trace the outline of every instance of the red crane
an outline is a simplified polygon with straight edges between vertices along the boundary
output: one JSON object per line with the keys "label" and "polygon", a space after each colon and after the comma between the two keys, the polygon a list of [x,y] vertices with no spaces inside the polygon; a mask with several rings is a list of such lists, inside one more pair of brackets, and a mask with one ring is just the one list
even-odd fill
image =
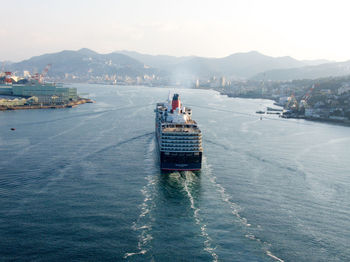
{"label": "red crane", "polygon": [[44,79],[44,78],[47,74],[50,68],[51,68],[51,64],[48,64],[44,69],[40,75],[40,80],[38,81],[42,83]]}
{"label": "red crane", "polygon": [[307,91],[305,95],[304,95],[302,99],[306,101],[304,102],[306,102],[310,99],[311,95],[312,92],[315,86],[316,85],[312,85],[312,86],[309,91]]}
{"label": "red crane", "polygon": [[12,77],[11,79],[12,73],[13,72],[5,72],[5,83],[7,84],[11,84],[12,82]]}
{"label": "red crane", "polygon": [[32,76],[32,80],[33,79],[40,83],[43,83],[44,78],[51,67],[51,64],[48,64],[44,69],[41,74],[37,73],[36,73]]}
{"label": "red crane", "polygon": [[42,77],[45,77],[51,67],[51,64],[48,64],[44,69],[41,74]]}

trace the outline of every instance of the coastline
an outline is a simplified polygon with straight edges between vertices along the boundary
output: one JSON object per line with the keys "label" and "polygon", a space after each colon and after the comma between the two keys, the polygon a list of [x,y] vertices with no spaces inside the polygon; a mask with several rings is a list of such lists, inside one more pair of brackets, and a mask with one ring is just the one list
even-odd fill
{"label": "coastline", "polygon": [[76,107],[79,105],[87,103],[94,103],[94,101],[90,99],[83,98],[79,98],[77,101],[73,101],[66,104],[57,105],[53,104],[51,105],[44,105],[40,104],[36,105],[32,105],[14,106],[0,106],[0,111],[17,110],[21,110],[40,109],[52,109],[71,108]]}
{"label": "coastline", "polygon": [[[345,126],[350,127],[350,120],[340,120],[328,118],[320,118],[310,117],[299,115],[300,116],[293,117],[289,117],[287,118],[298,119],[302,119],[315,122],[325,123],[329,124]],[[231,98],[237,98],[256,99],[266,99],[270,100],[275,101],[275,105],[280,106],[282,106],[277,104],[278,100],[275,98],[266,96],[248,95],[241,95],[243,96],[234,95],[231,93],[224,92],[220,90],[213,88],[212,90],[216,91],[220,93],[220,95],[225,95]]]}

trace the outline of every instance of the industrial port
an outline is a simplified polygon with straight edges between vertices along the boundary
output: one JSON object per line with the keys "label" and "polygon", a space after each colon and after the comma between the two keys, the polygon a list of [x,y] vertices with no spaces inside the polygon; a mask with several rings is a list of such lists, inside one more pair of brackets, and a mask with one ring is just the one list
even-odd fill
{"label": "industrial port", "polygon": [[49,63],[45,68],[41,74],[37,73],[33,74],[34,75],[27,74],[26,77],[20,78],[12,74],[12,72],[8,72],[0,73],[0,110],[36,109],[61,108],[69,108],[74,107],[80,104],[89,103],[94,103],[91,99],[78,97],[77,88],[69,88],[65,87],[61,84],[51,83],[45,83],[44,78],[51,66]]}

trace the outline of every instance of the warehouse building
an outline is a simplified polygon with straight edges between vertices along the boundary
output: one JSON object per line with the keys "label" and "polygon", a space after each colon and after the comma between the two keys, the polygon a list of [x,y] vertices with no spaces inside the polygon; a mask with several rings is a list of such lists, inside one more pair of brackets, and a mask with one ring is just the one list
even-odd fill
{"label": "warehouse building", "polygon": [[28,98],[34,96],[39,98],[39,103],[66,103],[70,101],[74,101],[78,99],[77,90],[76,88],[63,88],[62,86],[58,86],[51,84],[37,84],[35,85],[12,85],[12,87],[8,86],[0,88],[1,93],[5,95],[10,95],[24,97]]}

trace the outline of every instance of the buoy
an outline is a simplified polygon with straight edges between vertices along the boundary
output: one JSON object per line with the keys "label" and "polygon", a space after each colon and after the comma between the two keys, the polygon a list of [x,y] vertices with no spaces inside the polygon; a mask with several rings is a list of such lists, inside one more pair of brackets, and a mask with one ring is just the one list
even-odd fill
{"label": "buoy", "polygon": [[12,131],[17,130],[15,128],[11,128]]}

